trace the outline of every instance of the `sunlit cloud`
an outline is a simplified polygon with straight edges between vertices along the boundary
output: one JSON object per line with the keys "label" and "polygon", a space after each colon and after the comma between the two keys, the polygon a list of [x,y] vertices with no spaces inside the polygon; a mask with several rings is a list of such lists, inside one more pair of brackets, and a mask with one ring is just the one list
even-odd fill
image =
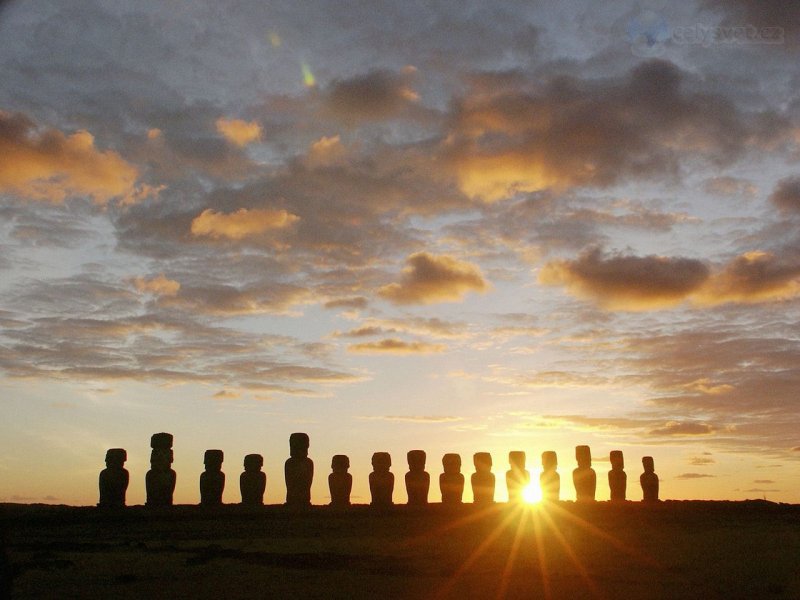
{"label": "sunlit cloud", "polygon": [[180,282],[169,279],[162,273],[157,276],[151,278],[137,277],[132,280],[135,288],[140,292],[153,294],[159,296],[174,296],[180,291]]}
{"label": "sunlit cloud", "polygon": [[87,197],[98,203],[106,203],[115,198],[124,198],[135,194],[138,175],[137,168],[123,159],[119,154],[111,150],[101,151],[95,145],[94,137],[87,131],[81,130],[71,134],[65,134],[58,130],[39,127],[24,114],[0,111],[0,154],[4,157],[0,164],[0,191],[29,199],[61,202],[70,197]]}
{"label": "sunlit cloud", "polygon": [[397,304],[425,304],[461,301],[468,291],[486,292],[489,286],[478,267],[469,263],[444,255],[433,255],[426,252],[419,252],[408,257],[400,282],[383,286],[378,292],[380,296]]}
{"label": "sunlit cloud", "polygon": [[717,460],[706,454],[705,455],[693,457],[688,461],[690,465],[695,466],[705,466],[715,464]]}
{"label": "sunlit cloud", "polygon": [[713,274],[692,298],[699,304],[710,305],[728,303],[754,303],[787,299],[800,296],[800,261],[788,262],[769,252],[753,251],[737,257],[728,263],[719,271]]}
{"label": "sunlit cloud", "polygon": [[464,419],[462,417],[442,415],[386,415],[384,416],[360,416],[359,419],[366,420],[376,420],[395,421],[417,423],[427,424],[446,423],[458,422]]}
{"label": "sunlit cloud", "polygon": [[340,139],[339,135],[329,137],[325,136],[314,142],[310,147],[306,159],[306,163],[310,168],[327,167],[342,164],[346,158],[346,151]]}
{"label": "sunlit cloud", "polygon": [[367,342],[355,344],[348,346],[348,351],[361,354],[394,354],[398,355],[421,354],[439,353],[447,349],[445,345],[417,341],[409,342],[394,338],[387,338],[374,342]]}
{"label": "sunlit cloud", "polygon": [[241,397],[241,393],[235,391],[227,390],[221,390],[213,394],[213,399],[223,400],[227,400],[238,399]]}
{"label": "sunlit cloud", "polygon": [[715,428],[706,423],[687,421],[682,422],[676,421],[671,421],[666,423],[663,427],[651,430],[649,434],[658,436],[665,435],[675,435],[679,436],[688,435],[707,435],[715,432]]}
{"label": "sunlit cloud", "polygon": [[222,135],[230,142],[240,147],[244,147],[253,142],[260,140],[262,135],[262,129],[259,123],[255,121],[246,121],[239,119],[229,119],[221,116],[215,123],[218,132]]}
{"label": "sunlit cloud", "polygon": [[260,235],[270,230],[287,228],[300,219],[286,210],[254,209],[241,208],[232,213],[222,213],[208,207],[191,222],[191,233],[196,236],[207,236],[214,239],[225,238],[233,240],[240,240],[247,237]]}

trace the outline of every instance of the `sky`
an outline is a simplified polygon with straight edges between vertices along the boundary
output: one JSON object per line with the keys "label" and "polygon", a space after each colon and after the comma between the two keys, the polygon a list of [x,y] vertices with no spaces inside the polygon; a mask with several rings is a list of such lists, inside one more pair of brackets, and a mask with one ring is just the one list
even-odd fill
{"label": "sky", "polygon": [[327,476],[333,454],[350,455],[354,502],[367,502],[371,453],[392,453],[396,502],[405,502],[406,451],[425,449],[436,501],[442,454],[460,452],[468,479],[474,452],[491,451],[501,500],[509,450],[524,450],[535,481],[546,449],[558,452],[563,498],[573,499],[574,446],[591,445],[601,501],[608,498],[608,454],[617,448],[625,453],[629,499],[640,500],[641,456],[654,456],[663,498],[800,500],[800,4],[789,0],[696,0],[692,2],[335,2],[14,0],[0,4],[0,501],[94,505],[106,448],[128,449],[128,504],[143,503],[151,433],[173,432],[178,503],[197,503],[205,448],[225,450],[226,502],[239,502],[238,479],[245,453],[264,455],[268,504],[284,501],[283,465],[292,431],[308,432],[316,471],[311,501],[328,503]]}

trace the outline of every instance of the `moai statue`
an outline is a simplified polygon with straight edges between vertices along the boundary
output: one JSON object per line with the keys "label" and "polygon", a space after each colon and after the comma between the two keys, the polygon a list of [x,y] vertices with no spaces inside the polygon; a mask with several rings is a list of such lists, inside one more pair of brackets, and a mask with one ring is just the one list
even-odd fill
{"label": "moai statue", "polygon": [[644,456],[642,460],[644,471],[639,478],[643,493],[643,502],[657,502],[659,499],[659,479],[654,470],[654,462],[653,458],[649,456]]}
{"label": "moai statue", "polygon": [[509,454],[509,463],[511,468],[506,473],[506,482],[508,493],[508,503],[517,503],[522,501],[522,495],[524,488],[530,483],[530,473],[526,469],[526,454],[522,451],[511,451]]}
{"label": "moai statue", "polygon": [[261,470],[263,466],[263,457],[259,454],[249,454],[244,457],[243,465],[244,469],[240,476],[240,490],[243,505],[263,505],[263,499],[265,491],[267,478],[265,473]]}
{"label": "moai statue", "polygon": [[107,450],[105,459],[106,467],[99,475],[99,499],[98,506],[103,507],[123,507],[126,503],[126,492],[129,482],[129,472],[123,467],[127,459],[127,454],[125,449],[117,448]]}
{"label": "moai statue", "polygon": [[391,506],[393,503],[392,499],[394,484],[394,474],[390,473],[391,461],[391,455],[387,452],[375,452],[372,457],[373,472],[369,476],[369,483],[371,494],[371,504],[374,506]]}
{"label": "moai statue", "polygon": [[473,492],[473,500],[475,504],[489,504],[494,502],[495,482],[495,475],[491,472],[492,464],[492,458],[490,453],[486,452],[478,452],[473,455],[473,461],[476,471],[471,476],[471,484]]}
{"label": "moai statue", "polygon": [[176,473],[171,467],[173,460],[173,452],[172,448],[173,440],[172,434],[166,433],[159,433],[151,435],[151,468],[146,475],[146,506],[171,506],[173,502],[173,496],[176,483]]}
{"label": "moai statue", "polygon": [[581,445],[575,449],[578,466],[573,472],[573,481],[576,493],[576,500],[579,502],[591,502],[595,501],[596,486],[596,473],[591,467],[591,451],[589,446]]}
{"label": "moai statue", "polygon": [[428,495],[430,484],[430,475],[425,471],[426,459],[426,453],[422,450],[412,450],[407,453],[407,459],[409,470],[405,475],[405,482],[409,505],[426,505],[428,502]]}
{"label": "moai statue", "polygon": [[608,473],[608,479],[610,491],[610,500],[614,502],[621,502],[626,500],[626,492],[627,476],[624,470],[624,459],[622,451],[616,450],[610,452],[611,469]]}
{"label": "moai statue", "polygon": [[309,436],[304,433],[292,433],[289,440],[290,446],[290,457],[285,463],[285,479],[287,492],[286,499],[286,504],[292,506],[310,506],[310,490],[313,478],[314,465],[312,460],[308,458]]}
{"label": "moai statue", "polygon": [[350,464],[349,457],[345,455],[333,455],[331,463],[332,472],[328,477],[328,482],[332,506],[349,506],[352,487],[352,476],[348,471]]}
{"label": "moai statue", "polygon": [[461,504],[464,487],[464,476],[461,472],[461,458],[459,454],[451,453],[443,455],[442,462],[444,471],[439,478],[439,483],[443,505]]}
{"label": "moai statue", "polygon": [[221,470],[224,458],[224,454],[222,450],[214,449],[205,450],[204,459],[205,470],[200,477],[200,493],[201,497],[200,504],[204,506],[218,506],[222,504],[222,495],[224,490],[225,480],[225,475]]}
{"label": "moai statue", "polygon": [[540,475],[540,486],[543,500],[548,501],[559,501],[560,497],[560,476],[556,469],[558,464],[556,451],[544,451],[541,456],[543,469]]}

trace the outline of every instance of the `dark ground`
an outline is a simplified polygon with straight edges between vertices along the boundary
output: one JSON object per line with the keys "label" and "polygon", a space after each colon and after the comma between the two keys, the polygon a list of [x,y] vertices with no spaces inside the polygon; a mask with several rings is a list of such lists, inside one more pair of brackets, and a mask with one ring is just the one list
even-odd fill
{"label": "dark ground", "polygon": [[382,512],[358,505],[344,512],[321,506],[294,513],[278,505],[251,510],[233,504],[213,511],[185,505],[157,511],[135,506],[117,512],[88,507],[3,505],[0,515],[14,579],[12,598],[479,598],[725,598],[800,598],[800,506],[755,502],[664,502],[652,507],[636,503],[581,506],[565,502],[546,509],[513,509],[501,504],[487,511],[468,504],[451,511],[435,504],[422,511],[400,506]]}

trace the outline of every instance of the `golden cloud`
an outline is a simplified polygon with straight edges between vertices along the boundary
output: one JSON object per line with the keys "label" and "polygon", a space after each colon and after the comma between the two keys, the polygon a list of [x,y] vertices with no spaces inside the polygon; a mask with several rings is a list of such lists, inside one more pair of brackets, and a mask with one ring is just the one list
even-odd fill
{"label": "golden cloud", "polygon": [[71,196],[84,196],[92,198],[95,203],[104,203],[114,198],[131,196],[136,193],[135,186],[138,175],[137,169],[112,151],[100,151],[95,147],[94,138],[89,132],[83,130],[67,135],[56,129],[41,129],[27,117],[19,113],[13,114],[0,111],[0,155],[3,159],[0,163],[0,191],[31,199],[61,202]]}
{"label": "golden cloud", "polygon": [[741,255],[732,260],[706,282],[693,297],[694,301],[702,305],[716,305],[726,303],[755,303],[788,299],[800,296],[800,265],[783,262],[771,252],[753,251]]}
{"label": "golden cloud", "polygon": [[222,135],[230,142],[237,146],[242,147],[260,139],[262,134],[262,127],[255,121],[246,121],[239,119],[228,119],[221,117],[215,123],[217,131]]}
{"label": "golden cloud", "polygon": [[225,238],[236,240],[259,235],[271,229],[282,229],[290,226],[300,218],[285,210],[253,209],[241,208],[235,212],[226,214],[217,212],[212,209],[206,209],[191,222],[191,233],[196,236],[208,236],[214,239]]}
{"label": "golden cloud", "polygon": [[169,279],[162,274],[149,279],[142,277],[136,277],[133,281],[134,287],[140,292],[153,294],[159,296],[175,296],[179,291],[181,286],[179,282],[174,280]]}
{"label": "golden cloud", "polygon": [[485,292],[489,286],[478,267],[445,255],[436,256],[425,252],[419,252],[408,257],[400,282],[381,287],[378,292],[380,296],[397,304],[425,304],[460,301],[468,291]]}
{"label": "golden cloud", "polygon": [[539,273],[539,282],[548,285],[564,285],[572,295],[593,300],[608,309],[627,310],[646,310],[676,305],[701,286],[709,277],[709,268],[699,260],[677,257],[649,256],[641,257],[619,254],[607,256],[598,248],[582,253],[576,260],[557,260],[547,263]]}
{"label": "golden cloud", "polygon": [[393,338],[389,338],[378,341],[355,344],[348,347],[348,351],[355,353],[368,354],[393,354],[398,355],[438,353],[445,350],[446,346],[442,344],[434,344],[422,342],[408,342]]}
{"label": "golden cloud", "polygon": [[346,155],[346,151],[340,140],[340,136],[336,135],[331,137],[324,136],[312,144],[306,158],[306,163],[310,168],[327,167],[343,164]]}

